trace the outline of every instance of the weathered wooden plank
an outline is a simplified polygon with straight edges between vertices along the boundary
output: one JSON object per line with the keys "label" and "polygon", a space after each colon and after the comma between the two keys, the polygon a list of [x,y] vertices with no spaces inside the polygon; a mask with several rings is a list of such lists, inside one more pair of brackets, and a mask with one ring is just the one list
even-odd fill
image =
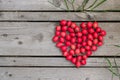
{"label": "weathered wooden plank", "polygon": [[[48,0],[35,0],[36,1],[32,0],[1,0],[0,3],[0,10],[60,10],[60,6],[61,8],[65,8],[65,6],[63,0],[53,0],[53,1],[53,3],[55,6],[52,5],[48,2]],[[100,10],[109,10],[107,9],[114,10],[119,10],[120,8],[120,4],[119,0],[109,0],[102,5],[99,7],[95,9]],[[82,4],[82,1],[84,0],[76,0],[76,6],[74,7],[76,7],[81,4]],[[90,0],[88,4],[88,7],[91,3],[92,5],[92,2],[94,1]],[[52,0],[49,0],[49,1],[52,1]]]}
{"label": "weathered wooden plank", "polygon": [[120,20],[120,12],[99,12],[101,13],[95,12],[91,12],[91,13],[89,12],[88,14],[77,12],[70,12],[72,13],[64,12],[0,12],[0,20],[4,21],[5,20],[15,20],[19,21],[20,20],[25,20],[23,21],[28,20],[32,20],[30,21],[38,20],[42,21],[49,20],[62,20],[60,19],[74,20],[74,21],[77,20],[81,21],[90,20],[94,20],[94,15],[95,17],[95,19],[99,21],[100,20],[108,21],[109,20]]}
{"label": "weathered wooden plank", "polygon": [[[0,22],[0,55],[40,55],[46,56],[44,55],[61,55],[61,52],[56,48],[54,42],[53,44],[52,40],[51,40],[54,34],[54,30],[56,23],[52,22],[43,22],[45,23],[39,22],[34,23],[24,22],[20,22],[22,23],[16,22]],[[103,55],[107,56],[107,55],[111,56],[112,55],[117,55],[115,54],[119,53],[120,49],[112,45],[118,44],[119,46],[120,42],[120,35],[119,37],[120,31],[120,26],[119,28],[120,23],[100,23],[100,26],[107,31],[107,36],[105,38],[105,44],[96,51],[93,55]]]}
{"label": "weathered wooden plank", "polygon": [[[0,68],[0,76],[1,80],[111,80],[112,75],[107,69],[103,68],[78,68],[80,69],[72,68]],[[120,80],[116,77],[115,76],[113,80]]]}
{"label": "weathered wooden plank", "polygon": [[[55,67],[60,66],[74,66],[71,62],[67,61],[63,58],[56,58],[54,57],[48,58],[34,57],[36,58],[27,57],[21,58],[23,57],[0,57],[0,66],[36,66],[34,67],[39,66],[57,66]],[[84,66],[96,66],[94,67],[99,66],[110,66],[106,63],[108,62],[104,59],[106,58],[88,58],[87,63],[88,64]],[[116,63],[117,61],[118,66],[120,66],[120,61],[119,63],[120,59],[118,58],[116,58]],[[113,65],[114,67],[114,59],[113,58],[109,58],[111,62]]]}

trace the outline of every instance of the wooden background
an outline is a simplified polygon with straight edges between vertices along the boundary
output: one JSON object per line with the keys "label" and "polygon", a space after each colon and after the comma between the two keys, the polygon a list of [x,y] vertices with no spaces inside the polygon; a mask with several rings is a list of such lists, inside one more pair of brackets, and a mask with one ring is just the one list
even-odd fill
{"label": "wooden background", "polygon": [[[104,4],[97,8],[92,12],[86,12],[90,15],[86,15],[85,13],[79,12],[68,12],[59,8],[60,7],[64,8],[63,1],[61,0],[53,0],[53,1],[56,6],[56,7],[47,2],[49,1],[47,0],[0,0],[0,80],[111,80],[112,78],[112,74],[106,69],[110,67],[108,66],[106,61],[105,61],[104,57],[106,57],[110,58],[110,59],[113,64],[113,58],[116,54],[120,52],[120,48],[119,48],[112,46],[117,44],[120,45],[120,0],[108,0]],[[105,38],[105,44],[101,47],[89,58],[87,62],[88,62],[87,65],[77,69],[76,67],[69,62],[64,59],[59,51],[55,46],[55,45],[51,40],[54,34],[54,29],[57,24],[59,20],[64,19],[75,21],[79,23],[83,21],[87,21],[94,20],[93,18],[95,15],[96,19],[99,23],[100,27],[101,27],[107,31],[107,35]],[[117,59],[118,67],[120,67],[120,56],[117,56]],[[79,3],[80,3],[84,0],[76,0],[78,4]],[[118,78],[114,76],[113,80],[118,80]],[[108,9],[108,12],[103,11]],[[88,3],[91,4],[91,2]]]}

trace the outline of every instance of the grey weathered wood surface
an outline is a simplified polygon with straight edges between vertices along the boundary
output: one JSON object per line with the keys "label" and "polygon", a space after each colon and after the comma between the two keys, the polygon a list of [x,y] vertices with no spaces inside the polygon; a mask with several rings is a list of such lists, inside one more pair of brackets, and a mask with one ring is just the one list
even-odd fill
{"label": "grey weathered wood surface", "polygon": [[[46,56],[61,55],[61,52],[56,48],[54,43],[52,42],[52,38],[54,34],[54,29],[56,24],[57,26],[56,22],[0,22],[0,50],[0,55],[31,55]],[[99,23],[100,26],[107,31],[107,35],[104,42],[105,44],[96,51],[93,55],[102,55],[109,56],[116,55],[118,53],[120,49],[114,46],[116,44],[120,44],[120,35],[119,37],[120,31],[120,26],[119,28],[120,23]],[[22,42],[22,44],[19,44],[19,42]],[[7,34],[7,36],[4,35]],[[18,38],[20,39],[15,39]]]}
{"label": "grey weathered wood surface", "polygon": [[[70,67],[74,67],[74,66],[71,62],[67,61],[66,60],[64,57],[50,57],[52,58],[48,57],[38,57],[34,58],[28,57],[2,57],[4,58],[0,58],[0,66],[10,66],[8,67],[15,66],[26,66],[24,67],[28,66],[41,67],[45,66],[56,67],[66,67],[66,66]],[[106,60],[104,59],[106,58],[88,58],[87,61],[87,65],[85,66],[82,67],[105,67],[109,66]],[[120,61],[119,63],[120,59],[118,58],[115,59],[117,61],[119,68],[120,66]],[[114,59],[113,58],[110,58],[111,63],[114,64]]]}
{"label": "grey weathered wood surface", "polygon": [[[48,0],[5,0],[1,0],[0,3],[0,10],[61,10],[59,7],[65,8],[66,7],[62,4],[64,4],[63,0],[53,0],[54,3],[55,6],[56,4],[56,7],[52,5],[49,3],[48,4]],[[104,4],[104,5],[99,6],[101,7],[96,8],[96,10],[119,10],[120,9],[120,5],[119,0],[109,0],[105,3]],[[81,2],[84,0],[76,0],[76,2],[78,5],[83,3]],[[90,0],[88,7],[92,2],[92,0]],[[49,1],[53,1],[51,0],[49,0]],[[76,6],[77,8],[77,5]]]}
{"label": "grey weathered wood surface", "polygon": [[103,21],[101,20],[107,21],[116,20],[120,20],[120,15],[119,17],[120,13],[118,12],[87,12],[87,14],[86,14],[82,12],[68,12],[70,13],[62,12],[0,12],[0,21],[12,20],[19,21],[52,21],[50,20],[54,21],[63,19],[63,18],[68,20],[79,21],[83,21],[94,20],[94,16],[97,21]]}
{"label": "grey weathered wood surface", "polygon": [[[49,1],[47,0],[0,0],[0,80],[111,80],[112,78],[112,74],[106,69],[110,67],[104,58],[105,57],[110,57],[110,61],[114,64],[114,56],[120,52],[120,49],[114,46],[116,44],[120,45],[120,12],[120,1],[118,0],[109,0],[99,7],[94,10],[99,10],[102,12],[86,12],[89,14],[87,14],[80,12],[66,12],[59,8],[60,7],[65,8],[63,0],[53,0],[53,2],[56,6],[56,7],[47,2]],[[54,43],[51,40],[54,34],[54,29],[57,24],[58,26],[58,21],[62,19],[64,19],[76,21],[79,23],[82,21],[87,21],[94,20],[93,16],[95,16],[97,21],[100,21],[99,25],[104,29],[107,31],[107,35],[105,38],[105,44],[101,47],[95,52],[93,54],[87,61],[87,65],[82,67],[78,69],[72,64],[64,59],[64,57],[62,57],[61,52],[56,48]],[[120,59],[118,54],[116,60],[118,64],[119,69],[120,67]],[[81,4],[83,0],[76,0],[76,4]],[[113,80],[120,80],[116,77],[114,77]],[[92,0],[89,1],[88,6],[91,4]],[[106,10],[110,10],[110,12],[103,12]],[[119,11],[117,12],[114,11]]]}

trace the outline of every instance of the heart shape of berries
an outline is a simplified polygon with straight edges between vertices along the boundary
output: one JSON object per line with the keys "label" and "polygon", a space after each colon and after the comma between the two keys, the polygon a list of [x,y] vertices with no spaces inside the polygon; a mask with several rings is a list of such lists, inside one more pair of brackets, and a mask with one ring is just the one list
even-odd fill
{"label": "heart shape of berries", "polygon": [[66,59],[67,60],[71,61],[72,63],[76,65],[76,67],[80,67],[81,65],[85,65],[86,63],[87,58],[92,55],[93,51],[96,51],[98,47],[103,45],[103,38],[106,34],[106,31],[100,28],[98,24],[98,22],[82,22],[79,26],[74,22],[63,20],[61,20],[60,23],[60,25],[56,26],[55,31],[55,35],[52,40],[54,41],[52,42],[56,42],[56,47],[60,48],[60,49],[62,53],[62,54]]}

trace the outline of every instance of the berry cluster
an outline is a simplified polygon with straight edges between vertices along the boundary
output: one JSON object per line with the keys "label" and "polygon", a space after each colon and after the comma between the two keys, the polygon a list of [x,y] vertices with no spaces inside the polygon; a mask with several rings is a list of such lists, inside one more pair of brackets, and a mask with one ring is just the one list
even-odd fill
{"label": "berry cluster", "polygon": [[52,42],[56,42],[56,47],[60,48],[60,49],[62,52],[63,56],[65,56],[67,60],[71,61],[72,63],[76,65],[76,67],[80,67],[81,65],[85,65],[86,63],[86,59],[90,56],[92,55],[92,51],[96,51],[98,47],[103,45],[103,36],[107,35],[106,34],[106,31],[103,30],[99,27],[98,22],[82,22],[79,26],[74,22],[63,20],[61,20],[59,26],[56,26],[55,33],[55,35],[52,40],[54,41]]}

